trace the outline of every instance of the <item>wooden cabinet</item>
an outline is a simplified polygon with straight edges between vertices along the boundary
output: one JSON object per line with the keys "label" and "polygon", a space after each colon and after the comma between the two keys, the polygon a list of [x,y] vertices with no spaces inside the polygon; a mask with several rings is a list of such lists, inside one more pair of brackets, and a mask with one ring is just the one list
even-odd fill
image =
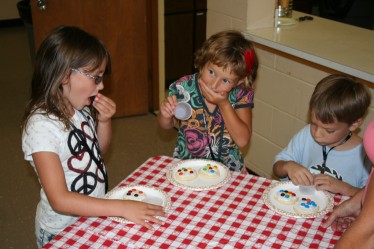
{"label": "wooden cabinet", "polygon": [[206,38],[206,22],[207,0],[164,0],[165,18],[165,87],[168,88],[171,83],[183,76],[196,72],[193,65],[194,53],[202,44]]}
{"label": "wooden cabinet", "polygon": [[60,24],[77,26],[96,36],[105,43],[110,53],[112,70],[110,76],[105,76],[103,93],[115,101],[117,108],[116,117],[128,116],[144,114],[158,108],[158,77],[153,77],[155,71],[158,70],[157,57],[152,55],[158,46],[157,39],[153,39],[153,33],[157,24],[157,19],[153,18],[157,13],[157,1],[149,0],[118,1],[106,0],[88,0],[82,1],[68,0],[46,1],[47,5],[46,10],[39,10],[36,1],[31,1],[34,37],[37,48],[48,32]]}

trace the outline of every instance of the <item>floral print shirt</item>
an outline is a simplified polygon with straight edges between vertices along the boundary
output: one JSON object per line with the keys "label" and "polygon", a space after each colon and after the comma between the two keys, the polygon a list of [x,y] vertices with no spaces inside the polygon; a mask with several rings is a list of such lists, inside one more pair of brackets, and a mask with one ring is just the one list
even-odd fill
{"label": "floral print shirt", "polygon": [[[174,150],[173,157],[183,159],[214,159],[224,164],[232,171],[241,171],[244,161],[238,146],[233,141],[226,127],[219,109],[217,106],[213,112],[209,111],[206,105],[198,84],[198,72],[196,74],[185,76],[170,85],[169,90],[169,96],[176,95],[178,102],[185,102],[191,105],[192,109],[192,116],[187,120],[178,120],[179,127],[177,144]],[[253,89],[248,91],[238,87],[232,89],[228,97],[229,101],[234,109],[245,108],[253,108],[253,101],[254,93]]]}

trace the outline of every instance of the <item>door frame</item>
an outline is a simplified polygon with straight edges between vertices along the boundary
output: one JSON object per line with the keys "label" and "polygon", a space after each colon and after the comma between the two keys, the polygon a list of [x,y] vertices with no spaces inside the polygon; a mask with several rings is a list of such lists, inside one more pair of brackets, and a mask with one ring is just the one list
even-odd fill
{"label": "door frame", "polygon": [[159,75],[160,77],[159,70],[159,30],[158,26],[159,20],[159,15],[158,10],[159,1],[149,0],[151,3],[147,5],[148,7],[148,15],[151,19],[148,22],[148,35],[149,39],[148,43],[149,49],[148,48],[149,54],[149,66],[148,64],[149,71],[148,75],[150,76],[148,80],[148,102],[149,106],[148,108],[151,113],[159,109]]}

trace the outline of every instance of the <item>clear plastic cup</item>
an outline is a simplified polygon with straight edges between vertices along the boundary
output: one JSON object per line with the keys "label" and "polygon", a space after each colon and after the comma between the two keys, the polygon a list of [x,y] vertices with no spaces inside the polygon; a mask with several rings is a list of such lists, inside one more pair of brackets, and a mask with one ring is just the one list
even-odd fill
{"label": "clear plastic cup", "polygon": [[192,110],[191,106],[187,103],[183,102],[181,102],[175,107],[174,111],[174,115],[177,119],[182,120],[186,120],[190,118],[192,114]]}
{"label": "clear plastic cup", "polygon": [[277,11],[278,17],[288,18],[292,18],[293,2],[293,0],[278,0],[277,8],[278,12]]}
{"label": "clear plastic cup", "polygon": [[300,193],[304,195],[312,195],[314,194],[316,190],[314,185],[306,186],[304,186],[300,185],[299,188]]}

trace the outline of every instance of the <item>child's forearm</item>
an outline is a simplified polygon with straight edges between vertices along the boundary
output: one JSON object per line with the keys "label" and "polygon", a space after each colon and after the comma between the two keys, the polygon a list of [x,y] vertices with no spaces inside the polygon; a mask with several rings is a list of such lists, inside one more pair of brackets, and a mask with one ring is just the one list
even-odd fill
{"label": "child's forearm", "polygon": [[362,189],[358,188],[357,188],[347,183],[343,182],[341,182],[343,186],[340,189],[342,190],[338,192],[341,194],[347,196],[353,196]]}
{"label": "child's forearm", "polygon": [[110,200],[92,197],[85,195],[73,192],[67,192],[61,197],[59,202],[54,204],[53,209],[58,212],[71,215],[82,216],[123,216],[124,210],[121,210],[122,205],[121,200]]}
{"label": "child's forearm", "polygon": [[98,122],[97,129],[97,134],[100,147],[102,153],[104,153],[108,150],[110,143],[112,135],[111,120],[110,118],[108,121],[104,122]]}
{"label": "child's forearm", "polygon": [[165,129],[167,130],[175,127],[175,123],[176,123],[175,119],[173,117],[169,118],[164,117],[160,112],[157,117],[158,122],[161,128]]}
{"label": "child's forearm", "polygon": [[252,125],[251,108],[244,108],[240,110],[236,111],[232,108],[231,104],[228,101],[218,106],[222,115],[226,127],[231,137],[239,148],[245,147],[249,143],[252,133]]}
{"label": "child's forearm", "polygon": [[288,176],[288,173],[286,169],[285,170],[285,166],[287,162],[288,161],[285,161],[281,160],[274,163],[273,167],[273,171],[274,175],[280,178],[283,178]]}

